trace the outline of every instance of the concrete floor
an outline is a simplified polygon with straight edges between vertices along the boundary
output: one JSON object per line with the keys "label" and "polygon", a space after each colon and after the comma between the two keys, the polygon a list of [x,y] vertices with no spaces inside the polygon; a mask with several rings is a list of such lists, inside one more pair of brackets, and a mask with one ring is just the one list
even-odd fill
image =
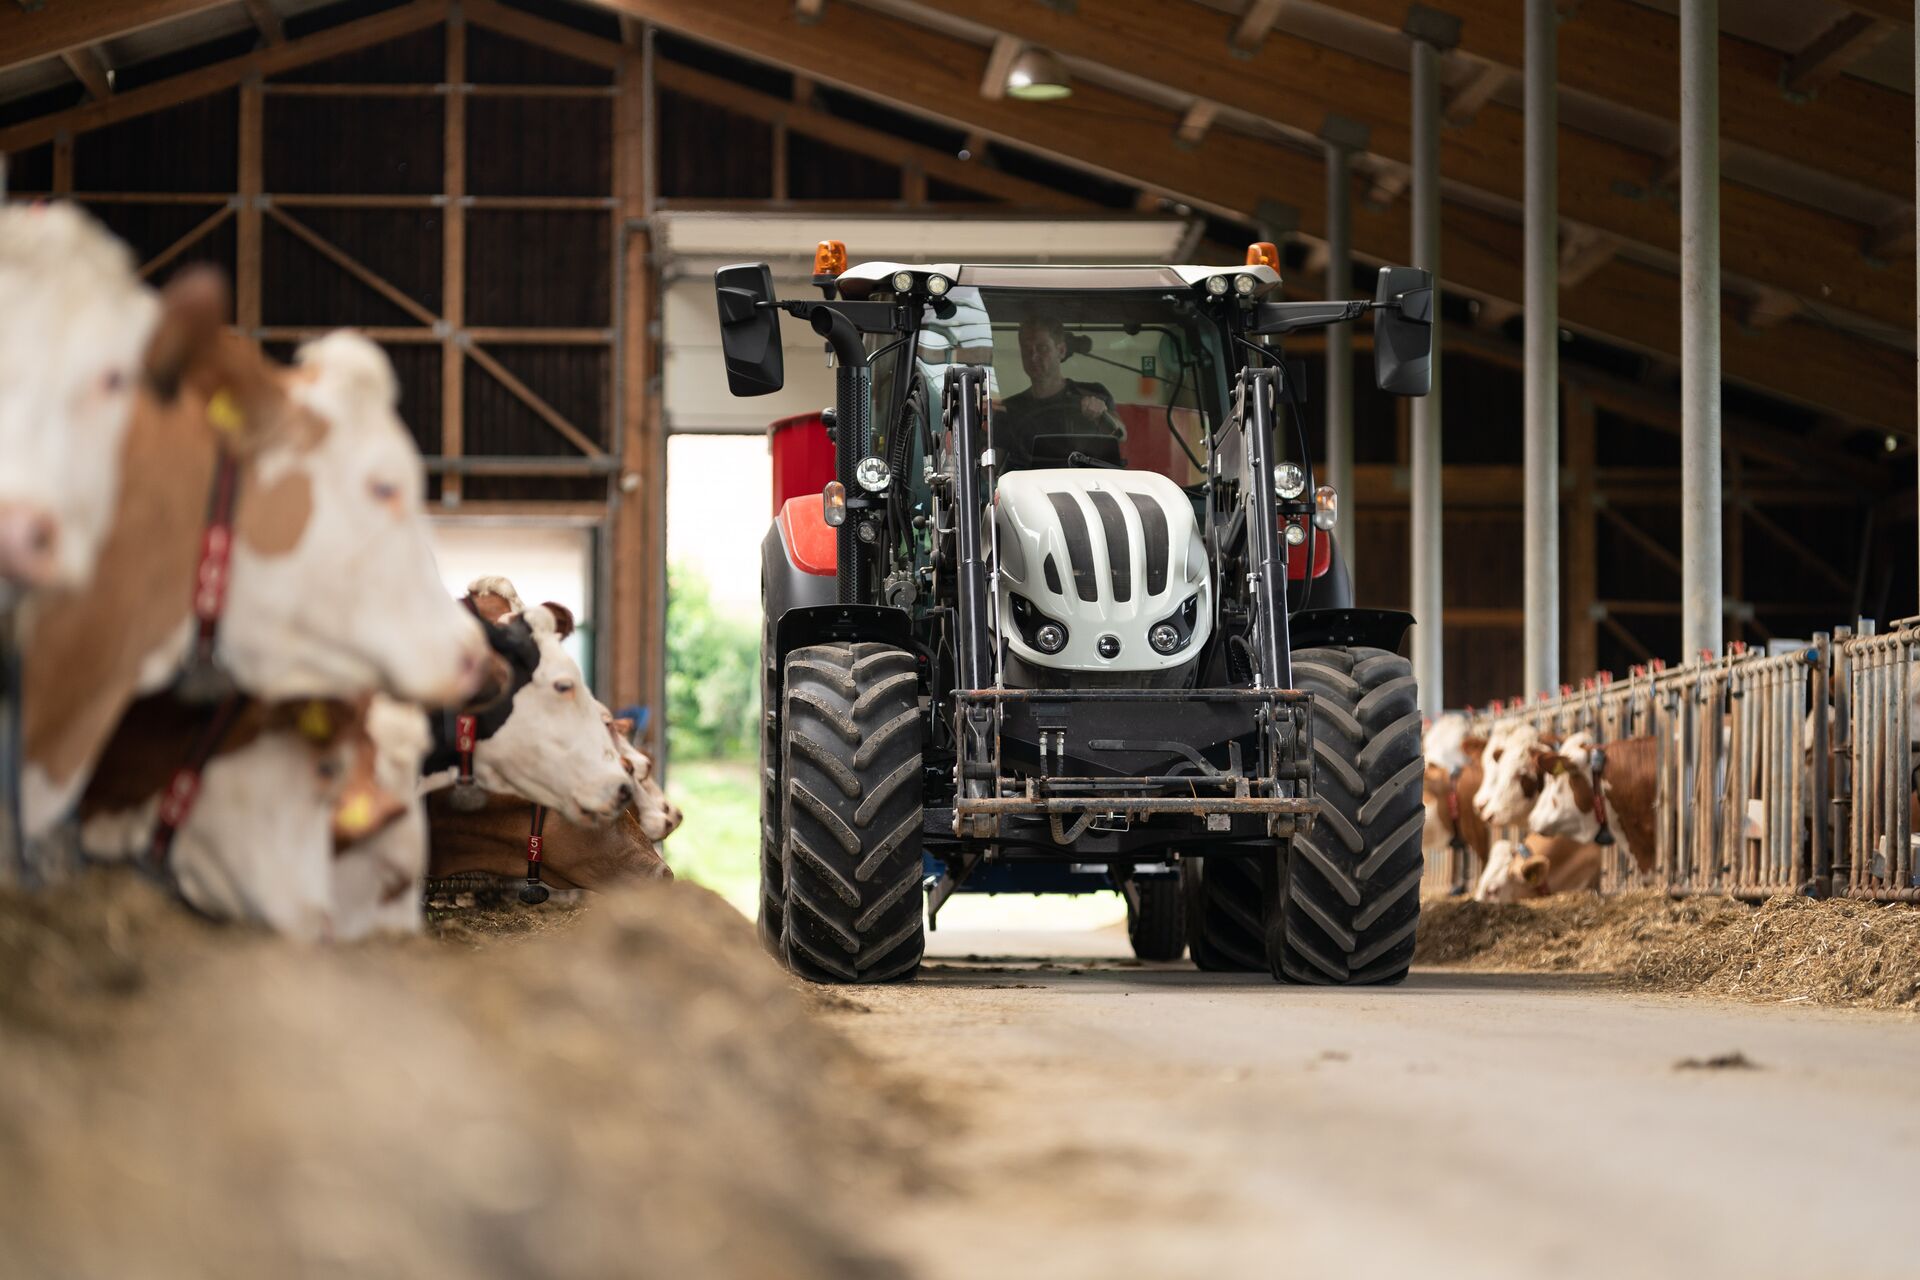
{"label": "concrete floor", "polygon": [[[1078,933],[940,932],[917,984],[851,992],[868,1011],[832,1016],[872,1054],[928,1081],[944,1136],[933,1157],[942,1189],[913,1198],[894,1218],[895,1245],[926,1277],[1453,1276],[1913,1277],[1920,1274],[1911,1221],[1920,1193],[1920,1023],[1908,1017],[1629,995],[1591,979],[1420,971],[1401,988],[1343,991],[1278,986],[1262,975],[1204,975],[1186,965],[1138,966],[1114,929]],[[1737,1051],[1753,1068],[1691,1069],[1677,1064]]]}

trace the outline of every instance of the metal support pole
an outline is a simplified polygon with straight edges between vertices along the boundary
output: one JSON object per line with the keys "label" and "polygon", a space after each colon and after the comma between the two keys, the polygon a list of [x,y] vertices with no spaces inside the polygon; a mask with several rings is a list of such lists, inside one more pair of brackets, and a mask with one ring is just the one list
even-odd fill
{"label": "metal support pole", "polygon": [[1722,648],[1723,604],[1721,433],[1721,311],[1717,56],[1719,47],[1718,0],[1681,0],[1681,119],[1682,491],[1682,657],[1691,658],[1703,649],[1718,654]]}
{"label": "metal support pole", "polygon": [[[1915,6],[1914,61],[1916,75],[1920,75],[1920,0],[1916,0]],[[1920,168],[1916,168],[1916,199],[1915,208],[1916,230],[1916,243],[1920,243]],[[1920,164],[1920,93],[1915,98],[1916,159]],[[1920,293],[1916,295],[1916,332],[1920,334]],[[1920,468],[1920,449],[1916,449],[1916,465]],[[1920,364],[1916,364],[1917,378],[1920,378]],[[1920,473],[1916,473],[1916,483],[1920,485]]]}
{"label": "metal support pole", "polygon": [[1524,556],[1524,678],[1527,691],[1552,690],[1559,682],[1560,557],[1558,483],[1559,471],[1557,132],[1557,0],[1527,0],[1525,22],[1525,161]]}
{"label": "metal support pole", "polygon": [[[1353,412],[1352,337],[1349,325],[1332,325],[1326,330],[1325,451],[1325,481],[1340,495],[1334,538],[1344,557],[1350,575],[1358,576],[1353,483]],[[1327,255],[1325,296],[1330,299],[1347,298],[1352,292],[1351,219],[1352,154],[1365,146],[1368,134],[1365,124],[1330,115],[1320,135],[1326,142],[1327,193],[1325,222]]]}
{"label": "metal support pole", "polygon": [[[1410,552],[1411,608],[1417,620],[1412,639],[1412,659],[1422,710],[1435,716],[1444,708],[1442,555],[1441,416],[1441,308],[1437,297],[1433,310],[1433,362],[1430,394],[1411,402]],[[1417,37],[1412,44],[1412,265],[1432,272],[1437,291],[1441,282],[1439,159],[1440,92],[1440,48]]]}

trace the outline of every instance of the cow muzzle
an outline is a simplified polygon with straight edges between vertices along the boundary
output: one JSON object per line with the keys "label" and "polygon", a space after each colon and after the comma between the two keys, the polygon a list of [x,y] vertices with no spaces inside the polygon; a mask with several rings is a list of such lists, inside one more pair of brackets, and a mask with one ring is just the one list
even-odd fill
{"label": "cow muzzle", "polygon": [[58,568],[59,525],[52,514],[33,504],[9,502],[0,505],[0,579],[17,586],[31,588],[49,585],[56,579]]}

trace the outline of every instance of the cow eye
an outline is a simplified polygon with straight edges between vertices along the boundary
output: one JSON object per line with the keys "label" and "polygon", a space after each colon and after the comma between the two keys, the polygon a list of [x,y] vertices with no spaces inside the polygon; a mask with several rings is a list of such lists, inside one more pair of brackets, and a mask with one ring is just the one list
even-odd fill
{"label": "cow eye", "polygon": [[332,782],[340,776],[341,769],[337,761],[324,759],[317,763],[316,770],[318,775],[323,781]]}
{"label": "cow eye", "polygon": [[400,495],[400,488],[397,484],[387,481],[373,480],[368,483],[369,492],[376,502],[383,503],[389,503],[396,500]]}
{"label": "cow eye", "polygon": [[108,393],[118,393],[126,384],[126,377],[124,371],[117,369],[105,371],[101,379],[101,388]]}
{"label": "cow eye", "polygon": [[571,693],[576,686],[572,680],[556,680],[553,686],[555,692],[562,694]]}

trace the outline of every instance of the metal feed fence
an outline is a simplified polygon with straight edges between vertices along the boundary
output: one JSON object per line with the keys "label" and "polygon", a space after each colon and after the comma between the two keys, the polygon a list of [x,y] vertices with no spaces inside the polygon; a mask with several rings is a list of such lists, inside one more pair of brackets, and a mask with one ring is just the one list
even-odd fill
{"label": "metal feed fence", "polygon": [[1834,646],[1834,715],[1829,767],[1835,795],[1833,890],[1836,895],[1883,901],[1920,901],[1920,871],[1913,848],[1916,769],[1914,698],[1914,663],[1920,655],[1920,628],[1910,619],[1887,634],[1839,635]]}
{"label": "metal feed fence", "polygon": [[[1912,884],[1911,817],[1900,807],[1913,766],[1904,716],[1913,649],[1878,636],[1879,648],[1819,636],[1810,645],[1775,654],[1736,651],[1670,668],[1658,663],[1636,669],[1622,682],[1603,675],[1534,702],[1496,706],[1475,720],[1480,733],[1502,722],[1525,722],[1554,739],[1585,730],[1603,744],[1650,737],[1656,766],[1652,848],[1631,851],[1618,842],[1602,862],[1602,892],[1649,886],[1675,894],[1723,894],[1752,900],[1799,892],[1852,892],[1858,896],[1891,897],[1898,886]],[[1833,800],[1839,753],[1833,744],[1847,742],[1875,784],[1852,809],[1849,848],[1881,847],[1880,859],[1853,857],[1851,882],[1836,881],[1831,852],[1841,840],[1841,804]],[[1828,705],[1833,690],[1847,690],[1838,707]],[[1428,885],[1437,891],[1443,875],[1432,874]],[[1854,672],[1852,683],[1838,674],[1843,666]],[[1834,727],[1851,722],[1852,737]],[[1518,840],[1524,831],[1497,833]]]}

